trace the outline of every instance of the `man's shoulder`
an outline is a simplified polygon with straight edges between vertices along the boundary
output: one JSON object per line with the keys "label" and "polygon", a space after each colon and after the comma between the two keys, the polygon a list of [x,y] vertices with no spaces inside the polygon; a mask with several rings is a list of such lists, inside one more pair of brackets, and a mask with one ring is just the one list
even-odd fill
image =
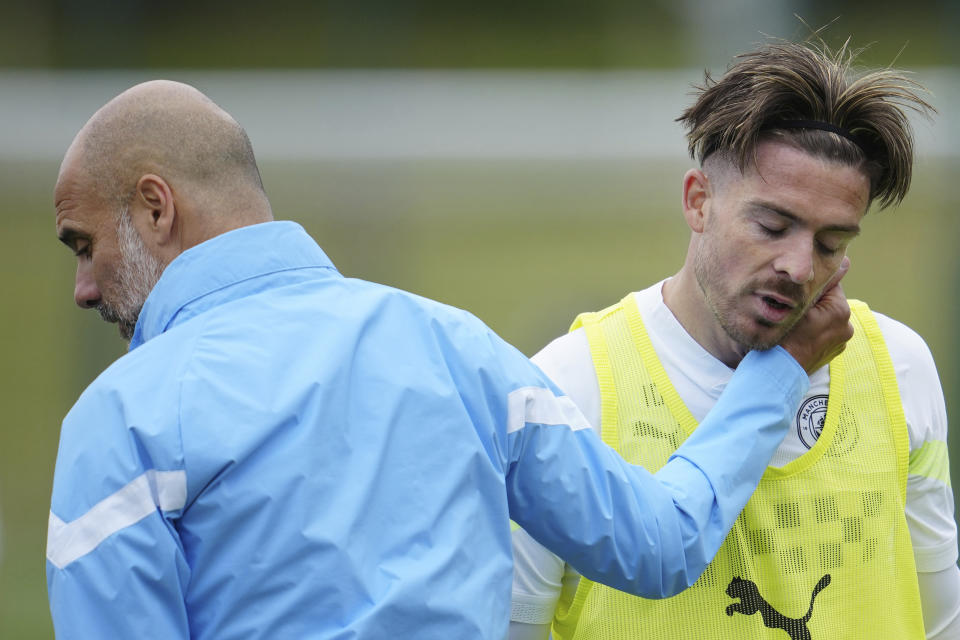
{"label": "man's shoulder", "polygon": [[165,371],[176,370],[178,363],[182,363],[191,350],[198,333],[199,326],[188,325],[174,327],[129,351],[110,364],[90,385],[87,390],[112,391],[119,389],[135,389],[148,378],[155,378]]}
{"label": "man's shoulder", "polygon": [[388,303],[403,305],[403,308],[421,310],[431,314],[458,319],[468,318],[472,321],[478,321],[473,315],[464,309],[452,305],[417,293],[390,285],[371,281],[353,278],[347,278],[343,281],[348,285],[352,286],[357,293],[379,298]]}
{"label": "man's shoulder", "polygon": [[353,290],[357,313],[370,315],[386,320],[392,319],[403,323],[414,332],[418,330],[434,335],[439,334],[455,336],[459,339],[501,342],[500,338],[485,322],[469,311],[416,293],[386,285],[363,280],[348,279],[344,283]]}
{"label": "man's shoulder", "polygon": [[109,439],[133,427],[146,432],[158,432],[168,425],[175,426],[177,402],[188,343],[164,334],[119,357],[90,383],[81,394],[64,419],[62,437],[69,437],[70,431],[76,429],[89,438],[96,439],[97,435]]}
{"label": "man's shoulder", "polygon": [[591,362],[589,346],[584,329],[581,327],[555,338],[530,358],[544,370],[550,369],[554,370],[564,368],[571,365],[578,366]]}
{"label": "man's shoulder", "polygon": [[903,323],[877,312],[873,312],[882,335],[895,373],[910,437],[911,450],[915,450],[930,440],[946,441],[947,424],[942,387],[932,353],[925,341],[918,333]]}
{"label": "man's shoulder", "polygon": [[923,337],[916,331],[907,325],[880,312],[873,310],[873,315],[880,330],[894,366],[911,365],[919,367],[934,367],[933,357],[929,347]]}
{"label": "man's shoulder", "polygon": [[69,521],[132,480],[148,468],[167,470],[182,468],[182,450],[179,432],[177,395],[180,382],[162,366],[159,350],[155,356],[145,345],[118,359],[97,377],[83,392],[63,420],[61,431],[54,482],[53,507],[58,516]]}
{"label": "man's shoulder", "polygon": [[924,342],[922,337],[916,331],[906,324],[881,312],[871,308],[871,312],[877,323],[883,333],[886,340],[896,340],[913,341],[915,344]]}
{"label": "man's shoulder", "polygon": [[[572,377],[576,382],[580,380],[584,372],[593,375],[594,369],[590,344],[583,326],[578,323],[576,328],[554,339],[534,355],[531,359],[554,379]],[[641,290],[627,293],[618,301],[592,312],[602,317],[620,310],[627,301],[635,303],[642,317],[646,317],[658,304],[662,306],[662,299],[660,291],[664,281],[660,281]]]}

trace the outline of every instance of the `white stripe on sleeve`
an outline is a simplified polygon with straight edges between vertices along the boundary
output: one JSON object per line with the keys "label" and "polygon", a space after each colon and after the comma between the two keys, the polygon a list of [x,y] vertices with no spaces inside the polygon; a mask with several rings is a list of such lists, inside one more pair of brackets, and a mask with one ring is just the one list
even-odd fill
{"label": "white stripe on sleeve", "polygon": [[573,430],[589,429],[590,425],[572,401],[567,396],[556,396],[550,389],[539,387],[523,387],[510,392],[508,396],[508,412],[507,433],[512,433],[521,429],[528,423],[535,423],[549,425],[567,425]]}
{"label": "white stripe on sleeve", "polygon": [[60,570],[74,561],[91,552],[102,542],[115,533],[138,522],[158,509],[169,512],[185,507],[187,492],[185,471],[163,471],[149,470],[95,505],[87,512],[72,522],[66,523],[51,511],[49,516],[46,558]]}

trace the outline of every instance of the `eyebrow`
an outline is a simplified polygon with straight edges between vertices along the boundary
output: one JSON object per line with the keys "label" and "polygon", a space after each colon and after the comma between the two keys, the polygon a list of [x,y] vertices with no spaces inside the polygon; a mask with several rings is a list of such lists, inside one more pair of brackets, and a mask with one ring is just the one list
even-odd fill
{"label": "eyebrow", "polygon": [[[751,209],[768,211],[794,222],[805,223],[799,217],[770,203],[761,201],[749,202]],[[857,224],[850,225],[838,224],[827,225],[819,230],[824,231],[837,232],[850,234],[855,236],[860,234],[862,228]]]}

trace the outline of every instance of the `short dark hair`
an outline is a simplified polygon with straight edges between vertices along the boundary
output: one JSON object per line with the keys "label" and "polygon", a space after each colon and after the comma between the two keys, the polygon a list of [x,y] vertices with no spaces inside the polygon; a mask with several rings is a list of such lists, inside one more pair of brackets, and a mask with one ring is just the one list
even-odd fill
{"label": "short dark hair", "polygon": [[[862,50],[851,50],[848,40],[835,52],[821,41],[794,42],[774,41],[736,57],[721,78],[715,81],[707,71],[694,104],[676,119],[686,127],[690,155],[700,162],[713,153],[724,153],[743,170],[761,140],[780,140],[813,155],[863,169],[870,181],[870,200],[878,199],[881,208],[902,201],[910,187],[914,150],[913,134],[907,115],[909,109],[928,116],[936,110],[919,95],[927,90],[903,71],[887,68],[856,74],[853,64]],[[815,121],[843,131],[847,136],[819,128],[798,126],[797,121]]]}

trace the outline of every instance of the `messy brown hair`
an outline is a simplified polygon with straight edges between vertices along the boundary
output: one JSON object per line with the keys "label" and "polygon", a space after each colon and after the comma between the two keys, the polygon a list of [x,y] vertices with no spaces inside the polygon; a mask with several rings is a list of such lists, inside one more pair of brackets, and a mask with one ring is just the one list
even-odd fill
{"label": "messy brown hair", "polygon": [[[870,181],[870,200],[877,200],[882,208],[902,201],[910,187],[914,150],[913,134],[907,115],[910,110],[929,116],[936,110],[919,95],[927,91],[905,72],[890,68],[858,73],[853,66],[861,50],[850,49],[849,40],[835,52],[820,40],[801,43],[774,41],[736,57],[719,81],[705,71],[704,84],[697,88],[697,101],[677,119],[687,130],[689,153],[702,164],[706,157],[716,152],[736,162],[742,172],[762,140],[778,139],[810,154],[863,170]],[[813,121],[846,134],[796,124],[803,121]]]}

